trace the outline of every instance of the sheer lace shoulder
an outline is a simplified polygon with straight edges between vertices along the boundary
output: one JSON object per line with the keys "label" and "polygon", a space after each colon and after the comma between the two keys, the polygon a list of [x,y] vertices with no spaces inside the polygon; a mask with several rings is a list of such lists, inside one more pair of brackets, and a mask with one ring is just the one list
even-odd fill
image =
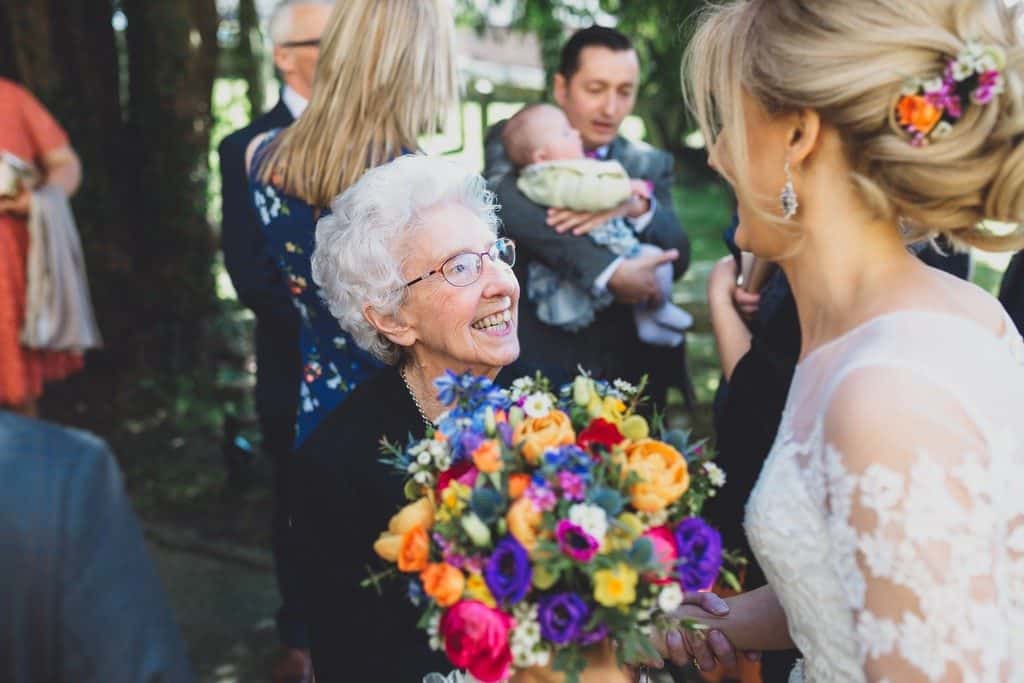
{"label": "sheer lace shoulder", "polygon": [[796,370],[776,442],[747,505],[746,530],[753,549],[785,611],[791,635],[805,657],[794,679],[808,682],[1024,681],[1024,506],[1024,344],[1008,319],[1002,327],[944,313],[901,311],[876,318],[809,354]]}
{"label": "sheer lace shoulder", "polygon": [[925,373],[909,364],[882,362],[860,365],[840,374],[821,412],[826,515],[835,565],[850,609],[865,681],[993,681],[1022,680],[1019,656],[1024,644],[1024,477],[1020,439],[1010,427],[985,418],[985,406],[968,403],[977,395],[974,387],[962,385],[956,373]]}

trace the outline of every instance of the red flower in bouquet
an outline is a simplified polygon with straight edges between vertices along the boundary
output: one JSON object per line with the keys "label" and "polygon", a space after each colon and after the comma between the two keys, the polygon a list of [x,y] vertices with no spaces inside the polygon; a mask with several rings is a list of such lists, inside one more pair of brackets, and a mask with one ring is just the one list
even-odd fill
{"label": "red flower in bouquet", "polygon": [[509,633],[515,622],[509,615],[475,600],[463,600],[447,610],[441,619],[439,629],[449,660],[457,667],[467,669],[472,676],[485,683],[495,683],[508,676],[512,662],[512,656],[509,644]]}
{"label": "red flower in bouquet", "polygon": [[622,442],[625,438],[616,425],[602,418],[596,418],[578,435],[577,444],[580,448],[590,451],[592,446],[599,445],[603,446],[609,450],[616,445]]}

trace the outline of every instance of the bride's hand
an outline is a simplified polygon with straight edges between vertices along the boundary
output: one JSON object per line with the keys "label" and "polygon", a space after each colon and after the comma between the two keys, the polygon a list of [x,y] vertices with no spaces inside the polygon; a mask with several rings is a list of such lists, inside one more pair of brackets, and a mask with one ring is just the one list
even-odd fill
{"label": "bride's hand", "polygon": [[[737,653],[732,644],[722,632],[713,628],[706,631],[694,631],[682,628],[674,628],[655,638],[655,645],[662,657],[669,659],[681,667],[691,661],[700,671],[710,671],[719,662],[728,667],[735,667],[737,663]],[[723,618],[729,614],[729,606],[713,592],[687,592],[684,597],[683,605],[674,616],[699,620],[703,617]],[[760,653],[748,652],[743,654],[748,660],[757,661],[760,657]]]}

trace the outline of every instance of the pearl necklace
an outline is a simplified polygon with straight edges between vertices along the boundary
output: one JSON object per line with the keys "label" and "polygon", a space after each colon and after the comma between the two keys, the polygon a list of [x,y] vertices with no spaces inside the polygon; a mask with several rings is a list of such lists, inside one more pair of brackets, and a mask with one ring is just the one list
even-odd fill
{"label": "pearl necklace", "polygon": [[428,428],[433,428],[435,425],[427,416],[413,389],[407,379],[405,367],[404,364],[400,369],[400,376],[420,416]]}

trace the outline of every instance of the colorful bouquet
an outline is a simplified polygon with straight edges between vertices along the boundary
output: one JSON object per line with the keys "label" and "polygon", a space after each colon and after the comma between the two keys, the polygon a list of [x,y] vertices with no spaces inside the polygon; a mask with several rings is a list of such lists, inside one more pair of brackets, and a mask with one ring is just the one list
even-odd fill
{"label": "colorful bouquet", "polygon": [[517,669],[539,666],[565,672],[572,682],[586,666],[585,649],[609,638],[616,642],[619,664],[638,664],[655,655],[649,637],[653,630],[665,626],[687,591],[709,589],[722,571],[723,552],[719,534],[698,516],[704,500],[724,483],[724,475],[700,442],[691,444],[684,432],[670,432],[654,440],[648,420],[636,412],[643,390],[621,381],[604,383],[582,375],[555,394],[544,377],[518,379],[507,392],[484,378],[449,373],[435,382],[442,402],[450,407],[433,433],[403,449],[386,443],[386,462],[407,476],[405,493],[412,502],[393,517],[373,549],[408,579],[410,600],[425,609],[420,624],[428,632],[432,648],[443,649],[452,664],[486,683],[505,680]]}

